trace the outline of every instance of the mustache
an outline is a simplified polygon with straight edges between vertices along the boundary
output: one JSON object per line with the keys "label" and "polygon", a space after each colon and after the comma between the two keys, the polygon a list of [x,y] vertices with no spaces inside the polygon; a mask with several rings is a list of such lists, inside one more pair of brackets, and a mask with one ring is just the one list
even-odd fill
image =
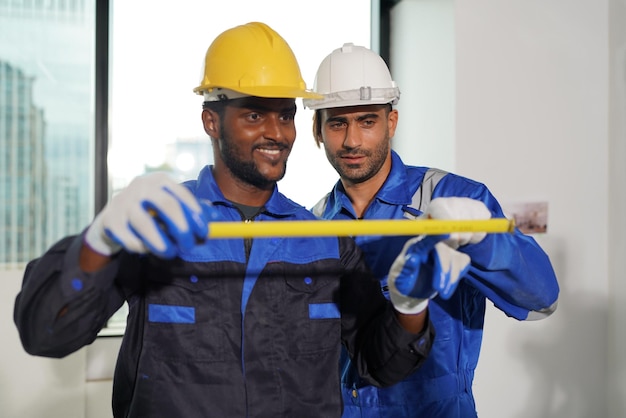
{"label": "mustache", "polygon": [[256,149],[262,148],[265,149],[283,150],[287,150],[291,149],[291,148],[288,143],[282,142],[268,141],[263,143],[257,144],[255,144],[253,148]]}
{"label": "mustache", "polygon": [[371,153],[365,150],[359,149],[353,149],[349,150],[341,150],[337,151],[336,155],[341,158],[350,157],[368,157],[372,154]]}

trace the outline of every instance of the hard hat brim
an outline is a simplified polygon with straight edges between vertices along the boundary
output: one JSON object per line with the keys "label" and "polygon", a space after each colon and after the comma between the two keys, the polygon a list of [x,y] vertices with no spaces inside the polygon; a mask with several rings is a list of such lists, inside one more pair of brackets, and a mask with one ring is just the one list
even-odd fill
{"label": "hard hat brim", "polygon": [[363,94],[364,89],[352,90],[324,94],[322,98],[318,99],[303,99],[304,107],[313,110],[342,107],[369,105],[382,104],[387,104],[396,105],[400,97],[400,90],[395,86],[394,88],[374,89],[367,89],[367,95]]}
{"label": "hard hat brim", "polygon": [[[307,90],[295,89],[290,87],[276,86],[246,86],[248,87],[234,88],[230,87],[230,89],[242,94],[252,96],[268,98],[293,98],[320,99],[324,99],[323,95]],[[193,89],[194,92],[201,95],[209,89],[205,86],[199,86]]]}

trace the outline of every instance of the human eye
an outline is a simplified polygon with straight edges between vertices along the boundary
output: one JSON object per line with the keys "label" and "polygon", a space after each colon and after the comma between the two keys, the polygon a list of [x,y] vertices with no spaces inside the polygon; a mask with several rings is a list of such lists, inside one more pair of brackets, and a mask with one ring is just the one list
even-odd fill
{"label": "human eye", "polygon": [[338,130],[343,129],[346,125],[347,124],[343,121],[329,121],[327,125],[329,129],[334,130]]}
{"label": "human eye", "polygon": [[376,121],[375,120],[371,118],[368,118],[361,121],[360,120],[360,125],[364,128],[371,128],[375,125]]}
{"label": "human eye", "polygon": [[280,116],[281,121],[286,122],[290,122],[294,121],[295,117],[295,112],[290,112],[292,111],[284,113]]}
{"label": "human eye", "polygon": [[250,112],[246,114],[246,119],[251,122],[255,122],[261,119],[261,114],[257,112]]}

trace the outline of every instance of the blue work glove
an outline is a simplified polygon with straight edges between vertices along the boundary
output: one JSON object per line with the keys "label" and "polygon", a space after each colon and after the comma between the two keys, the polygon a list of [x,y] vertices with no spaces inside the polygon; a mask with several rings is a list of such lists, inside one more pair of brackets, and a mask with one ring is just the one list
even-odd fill
{"label": "blue work glove", "polygon": [[[428,206],[423,216],[430,219],[455,220],[482,220],[491,218],[491,213],[482,201],[464,197],[440,197],[432,200]],[[475,244],[485,239],[486,233],[482,232],[456,232],[450,234],[445,241],[449,246],[455,249],[461,246],[469,244]]]}
{"label": "blue work glove", "polygon": [[456,251],[441,240],[448,239],[447,235],[432,235],[413,238],[406,242],[402,250],[392,265],[388,277],[388,283],[390,298],[397,311],[407,314],[416,314],[425,310],[428,305],[429,300],[438,295],[445,299],[449,298],[455,290],[460,280],[467,272],[470,266],[470,257],[466,254]]}
{"label": "blue work glove", "polygon": [[199,241],[204,241],[208,236],[208,222],[217,219],[217,214],[208,201],[200,201],[185,187],[171,179],[166,173],[156,172],[135,178],[127,187],[116,195],[112,199],[96,217],[85,233],[84,243],[96,252],[109,257],[123,249],[135,253],[152,253],[163,258],[173,258],[178,254],[180,249],[189,249]]}

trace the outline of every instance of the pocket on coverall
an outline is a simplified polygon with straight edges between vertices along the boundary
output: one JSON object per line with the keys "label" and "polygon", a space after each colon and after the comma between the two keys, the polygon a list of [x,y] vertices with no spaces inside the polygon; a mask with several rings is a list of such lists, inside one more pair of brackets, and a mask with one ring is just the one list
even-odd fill
{"label": "pocket on coverall", "polygon": [[199,361],[221,361],[223,357],[223,350],[224,332],[221,328],[223,324],[222,313],[220,309],[211,309],[210,306],[220,306],[213,301],[219,301],[221,291],[216,280],[199,278],[194,276],[183,278],[178,277],[167,280],[154,280],[146,297],[147,303],[145,338],[146,349],[154,358],[170,361],[182,362]]}

